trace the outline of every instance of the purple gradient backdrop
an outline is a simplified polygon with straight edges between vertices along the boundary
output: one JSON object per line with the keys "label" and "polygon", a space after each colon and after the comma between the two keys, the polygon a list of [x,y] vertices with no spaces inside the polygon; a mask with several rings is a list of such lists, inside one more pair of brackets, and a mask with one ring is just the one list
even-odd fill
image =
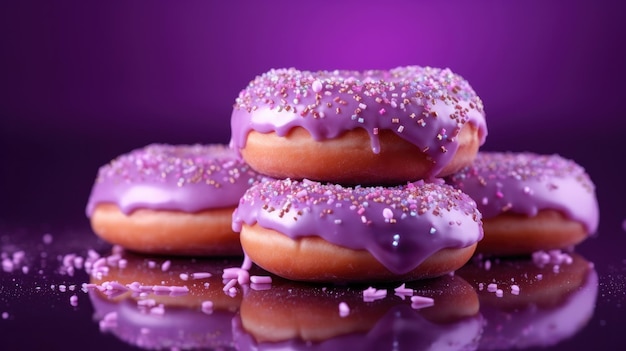
{"label": "purple gradient backdrop", "polygon": [[[103,1],[7,1],[0,3],[0,156],[11,165],[1,173],[1,210],[8,216],[26,212],[38,205],[42,211],[60,197],[74,197],[75,205],[68,205],[68,214],[82,208],[97,168],[119,154],[152,142],[184,143],[229,141],[231,108],[237,94],[254,76],[271,68],[292,66],[303,69],[382,69],[412,64],[448,67],[468,79],[485,103],[490,132],[484,149],[503,149],[551,152],[592,159],[590,150],[581,157],[574,152],[616,146],[607,141],[620,135],[624,127],[622,96],[626,89],[626,47],[622,34],[626,28],[623,9],[597,1],[431,1],[391,0],[380,2],[350,1]],[[584,136],[591,131],[610,144],[591,145]],[[42,173],[36,166],[49,165]]]}

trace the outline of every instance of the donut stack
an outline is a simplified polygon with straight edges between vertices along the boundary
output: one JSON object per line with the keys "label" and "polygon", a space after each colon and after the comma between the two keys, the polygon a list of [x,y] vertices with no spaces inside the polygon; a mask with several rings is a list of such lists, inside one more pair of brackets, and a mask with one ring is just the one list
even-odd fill
{"label": "donut stack", "polygon": [[303,71],[292,68],[271,70],[253,79],[236,99],[231,120],[232,137],[230,144],[252,169],[274,179],[256,183],[246,191],[233,215],[233,230],[240,233],[241,245],[250,260],[268,271],[288,279],[321,282],[341,282],[411,280],[440,276],[460,268],[470,259],[483,235],[481,215],[474,200],[462,191],[445,183],[443,179],[471,165],[486,137],[487,130],[482,102],[466,80],[447,69],[411,66],[384,71]]}

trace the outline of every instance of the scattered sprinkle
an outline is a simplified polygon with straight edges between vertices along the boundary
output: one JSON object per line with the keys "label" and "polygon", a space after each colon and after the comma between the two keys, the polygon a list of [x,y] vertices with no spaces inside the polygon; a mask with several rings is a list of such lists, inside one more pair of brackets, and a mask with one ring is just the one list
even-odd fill
{"label": "scattered sprinkle", "polygon": [[202,302],[201,307],[202,312],[206,313],[207,314],[211,314],[213,311],[213,307],[214,305],[212,301],[207,300]]}
{"label": "scattered sprinkle", "polygon": [[414,292],[414,290],[410,288],[406,288],[405,285],[405,283],[394,289],[396,295],[402,298],[403,299],[408,296],[413,296]]}
{"label": "scattered sprinkle", "polygon": [[414,309],[419,309],[432,306],[434,305],[434,299],[429,297],[419,296],[412,296],[411,299],[411,307]]}
{"label": "scattered sprinkle", "polygon": [[340,302],[339,305],[339,314],[341,317],[345,317],[349,315],[350,313],[350,309],[347,303],[345,302]]}
{"label": "scattered sprinkle", "polygon": [[369,302],[384,298],[385,298],[387,294],[387,290],[383,289],[378,289],[371,287],[366,288],[368,289],[363,290],[362,295],[363,293],[363,299],[365,302]]}

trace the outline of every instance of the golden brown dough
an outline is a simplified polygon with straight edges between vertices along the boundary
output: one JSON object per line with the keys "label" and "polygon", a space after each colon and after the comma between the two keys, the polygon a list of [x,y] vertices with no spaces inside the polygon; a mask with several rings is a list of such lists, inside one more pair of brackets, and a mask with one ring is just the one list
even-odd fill
{"label": "golden brown dough", "polygon": [[354,250],[338,246],[328,242],[318,237],[307,237],[294,240],[274,230],[264,228],[258,225],[249,226],[244,224],[240,234],[242,247],[251,260],[261,267],[275,274],[288,279],[303,281],[316,281],[365,282],[410,280],[431,278],[443,275],[459,268],[465,264],[475,252],[476,244],[461,249],[443,249],[428,258],[414,270],[402,275],[398,275],[391,272],[365,250]]}

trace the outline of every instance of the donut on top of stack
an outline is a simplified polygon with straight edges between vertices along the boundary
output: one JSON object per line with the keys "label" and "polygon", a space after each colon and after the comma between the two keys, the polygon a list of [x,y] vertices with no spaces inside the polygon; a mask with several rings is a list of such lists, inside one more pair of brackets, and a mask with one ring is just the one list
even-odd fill
{"label": "donut on top of stack", "polygon": [[235,103],[231,120],[232,137],[231,144],[251,167],[261,173],[277,178],[308,179],[342,184],[365,185],[399,184],[426,178],[448,175],[472,163],[478,149],[485,141],[487,130],[482,102],[466,80],[447,69],[410,66],[388,70],[350,71],[301,71],[293,68],[271,70],[255,78],[239,95]]}
{"label": "donut on top of stack", "polygon": [[231,120],[232,135],[230,144],[255,171],[276,179],[255,184],[245,193],[233,215],[233,229],[240,234],[243,249],[253,262],[270,272],[289,279],[325,282],[406,280],[439,276],[459,268],[469,260],[482,236],[481,216],[471,198],[437,178],[451,174],[472,163],[487,134],[483,103],[465,80],[448,69],[408,66],[390,70],[348,71],[302,71],[292,68],[271,70],[253,79],[236,99]]}

